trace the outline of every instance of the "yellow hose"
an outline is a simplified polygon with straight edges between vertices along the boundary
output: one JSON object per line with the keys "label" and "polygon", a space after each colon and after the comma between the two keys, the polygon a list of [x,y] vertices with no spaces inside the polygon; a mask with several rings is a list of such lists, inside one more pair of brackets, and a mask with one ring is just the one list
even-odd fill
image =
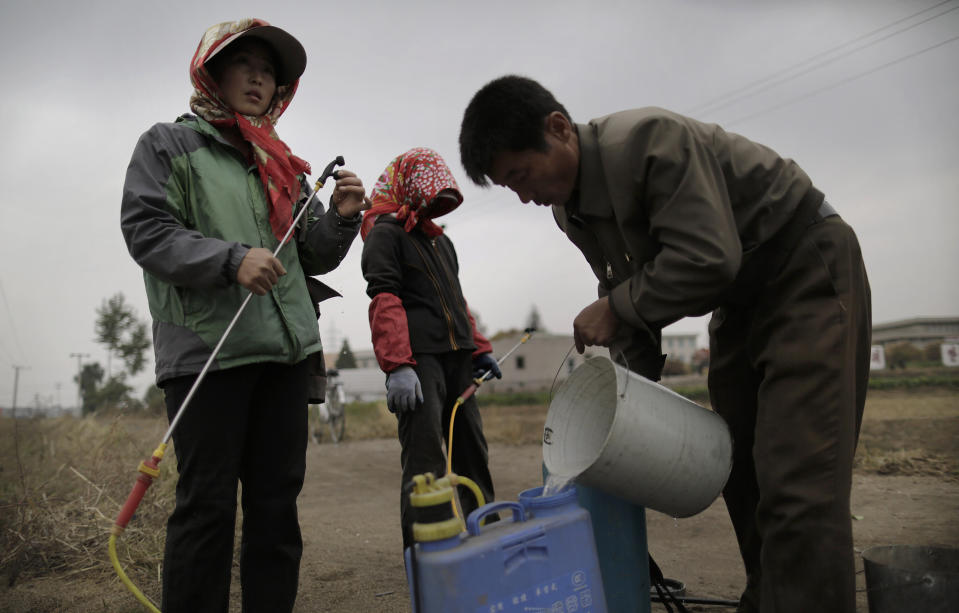
{"label": "yellow hose", "polygon": [[456,400],[452,409],[449,425],[449,431],[447,445],[447,458],[446,473],[447,475],[452,474],[452,468],[451,464],[452,460],[453,442],[453,430],[455,418],[458,407],[462,404],[463,400],[462,396]]}
{"label": "yellow hose", "polygon": [[[465,485],[470,489],[477,501],[477,506],[480,507],[486,504],[485,498],[477,484],[472,480],[466,477],[452,473],[448,473],[451,485]],[[457,507],[453,504],[454,512],[455,513]]]}
{"label": "yellow hose", "polygon": [[[473,384],[462,394],[457,399],[452,409],[449,424],[449,431],[447,445],[447,454],[446,475],[453,475],[452,468],[453,444],[453,432],[455,419],[458,407],[483,384],[485,377],[478,377],[473,380]],[[521,340],[500,359],[501,362],[517,348],[529,340],[533,333],[534,328],[528,328]],[[475,483],[465,478],[460,478],[470,482],[465,484],[472,489],[478,500],[483,500],[484,498]],[[460,516],[455,504],[453,506],[454,514],[458,519]],[[480,502],[481,507],[485,502]],[[489,371],[485,376],[489,376]]]}
{"label": "yellow hose", "polygon": [[[453,426],[457,410],[464,400],[463,395],[456,400],[451,413],[450,422],[449,437],[447,443],[447,461],[446,474],[454,486],[461,484],[467,486],[472,492],[476,498],[479,506],[483,506],[486,502],[484,496],[476,483],[470,479],[453,473],[451,465],[453,438]],[[453,506],[454,516],[460,519],[460,514],[456,504],[454,502]],[[485,525],[485,518],[483,521]]]}
{"label": "yellow hose", "polygon": [[109,538],[108,547],[110,559],[120,579],[132,594],[148,609],[153,613],[161,613],[159,609],[146,597],[128,577],[124,571],[118,559],[116,548],[116,541],[118,534],[123,531],[115,526],[114,527]]}

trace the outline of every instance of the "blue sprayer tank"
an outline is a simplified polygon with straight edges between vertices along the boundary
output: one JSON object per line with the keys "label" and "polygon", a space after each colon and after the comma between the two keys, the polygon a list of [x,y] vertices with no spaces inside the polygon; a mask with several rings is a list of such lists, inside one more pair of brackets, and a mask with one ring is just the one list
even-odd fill
{"label": "blue sprayer tank", "polygon": [[[438,540],[417,543],[406,551],[406,564],[414,613],[526,613],[533,611],[548,613],[607,613],[606,605],[589,513],[578,504],[575,488],[571,487],[555,495],[542,497],[540,487],[521,492],[519,502],[504,501],[487,504],[475,510],[467,519],[465,532]],[[511,518],[481,526],[485,516],[501,511],[511,511]]]}

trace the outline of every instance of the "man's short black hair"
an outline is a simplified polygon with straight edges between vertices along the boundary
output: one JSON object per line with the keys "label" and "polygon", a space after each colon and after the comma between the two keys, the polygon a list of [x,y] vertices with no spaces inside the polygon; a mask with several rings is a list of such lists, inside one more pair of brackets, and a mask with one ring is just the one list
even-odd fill
{"label": "man's short black hair", "polygon": [[476,184],[482,186],[490,185],[487,176],[494,157],[502,151],[521,151],[531,149],[545,152],[548,148],[544,133],[546,116],[555,111],[561,111],[572,124],[569,114],[550,92],[537,82],[529,78],[513,75],[507,75],[489,82],[476,93],[465,110],[459,138],[461,161],[470,179]]}

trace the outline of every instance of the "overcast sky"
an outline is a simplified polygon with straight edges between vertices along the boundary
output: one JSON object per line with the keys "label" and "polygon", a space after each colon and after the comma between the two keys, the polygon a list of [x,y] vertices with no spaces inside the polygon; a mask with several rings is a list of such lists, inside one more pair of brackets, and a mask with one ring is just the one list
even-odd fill
{"label": "overcast sky", "polygon": [[[431,146],[447,159],[465,195],[465,204],[443,219],[460,255],[461,281],[467,300],[489,332],[522,326],[534,304],[550,332],[570,332],[573,316],[595,297],[595,282],[580,254],[555,227],[548,209],[522,205],[510,191],[472,187],[460,165],[456,138],[463,110],[476,89],[507,72],[532,76],[554,92],[578,122],[626,108],[655,104],[718,124],[768,145],[799,163],[859,235],[873,291],[874,321],[959,314],[959,78],[959,1],[907,0],[751,2],[631,1],[336,2],[26,1],[6,0],[0,9],[0,71],[6,83],[0,102],[5,132],[0,151],[0,406],[11,406],[16,368],[21,365],[17,405],[75,403],[76,352],[106,366],[106,351],[94,342],[95,311],[106,297],[122,291],[143,320],[150,320],[140,270],[127,253],[119,229],[119,206],[125,170],[138,136],[155,122],[170,121],[189,109],[189,62],[204,29],[217,22],[257,16],[289,31],[305,45],[309,59],[297,96],[277,127],[280,137],[318,172],[337,154],[370,186],[393,156],[415,146]],[[325,303],[321,329],[329,352],[347,338],[354,349],[370,348],[365,287],[359,266],[361,243],[358,238],[345,262],[323,279],[345,296]],[[704,317],[675,324],[670,331],[699,333],[699,345],[706,345]],[[138,396],[152,380],[152,372],[134,379]]]}

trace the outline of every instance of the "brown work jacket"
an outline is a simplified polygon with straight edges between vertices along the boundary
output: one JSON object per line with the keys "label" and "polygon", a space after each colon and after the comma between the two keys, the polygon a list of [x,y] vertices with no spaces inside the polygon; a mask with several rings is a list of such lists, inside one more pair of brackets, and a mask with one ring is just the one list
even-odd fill
{"label": "brown work jacket", "polygon": [[727,302],[748,302],[757,294],[781,252],[792,248],[793,219],[812,217],[824,199],[799,165],[764,146],[712,124],[703,123],[663,109],[650,107],[619,112],[576,126],[581,152],[577,187],[569,204],[553,207],[554,218],[573,243],[583,252],[599,282],[599,296],[608,295],[613,312],[629,326],[610,350],[614,353],[628,347],[635,352],[637,343],[646,345],[630,367],[644,374],[663,362],[658,354],[661,328],[684,317],[704,314]]}

